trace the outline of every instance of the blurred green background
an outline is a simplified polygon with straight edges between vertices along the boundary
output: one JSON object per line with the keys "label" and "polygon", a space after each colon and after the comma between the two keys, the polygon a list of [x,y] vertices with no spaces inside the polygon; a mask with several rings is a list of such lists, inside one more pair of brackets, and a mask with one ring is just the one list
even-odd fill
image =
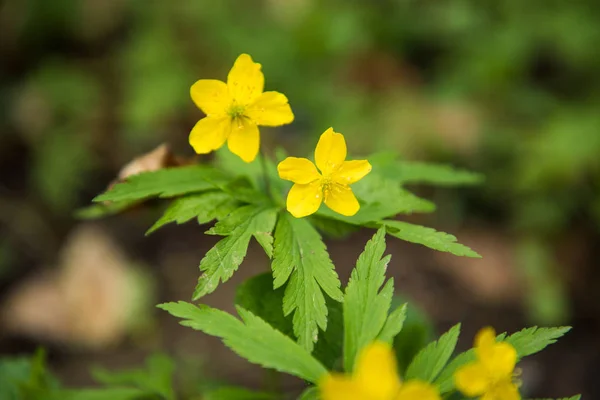
{"label": "blurred green background", "polygon": [[[500,0],[491,1],[359,0],[176,0],[6,0],[0,3],[0,300],[8,323],[0,331],[0,350],[5,353],[30,352],[38,342],[55,349],[49,356],[59,375],[75,384],[90,380],[83,368],[96,361],[130,365],[164,341],[177,326],[153,315],[153,300],[188,299],[197,273],[196,264],[212,242],[195,226],[172,229],[145,239],[142,234],[159,212],[152,206],[101,222],[83,223],[73,217],[74,210],[85,205],[113,179],[124,164],[166,142],[178,155],[193,156],[186,137],[201,115],[189,98],[189,86],[199,78],[224,79],[235,58],[244,51],[262,64],[267,88],[287,94],[297,119],[291,126],[261,130],[263,145],[271,154],[279,144],[300,157],[312,150],[320,133],[330,126],[346,135],[350,152],[359,156],[382,150],[393,151],[410,160],[443,162],[484,173],[485,184],[467,189],[414,189],[438,203],[438,213],[416,220],[453,233],[485,257],[480,261],[453,258],[394,243],[400,288],[429,314],[438,328],[463,319],[467,335],[492,322],[500,330],[536,324],[573,324],[576,330],[547,356],[531,363],[525,385],[538,397],[580,393],[600,397],[596,376],[600,371],[600,78],[600,1]],[[331,243],[332,259],[350,265],[367,235],[358,233],[346,242]],[[257,380],[243,368],[229,368],[216,377],[251,384]],[[78,313],[97,314],[97,321],[72,324]],[[232,285],[215,303],[230,308]],[[266,260],[255,257],[256,270],[248,266],[245,277],[265,268]],[[93,296],[84,287],[90,282],[107,282]],[[80,289],[65,302],[63,294],[72,286]],[[124,265],[106,277],[106,264]],[[115,313],[124,301],[132,303],[126,313]],[[95,325],[108,329],[104,337],[90,327]],[[76,265],[91,264],[84,273]]]}

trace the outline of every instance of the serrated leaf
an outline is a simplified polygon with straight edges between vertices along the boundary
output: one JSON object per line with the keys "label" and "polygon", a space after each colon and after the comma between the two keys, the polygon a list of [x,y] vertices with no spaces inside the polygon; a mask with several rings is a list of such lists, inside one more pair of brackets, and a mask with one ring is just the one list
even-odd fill
{"label": "serrated leaf", "polygon": [[314,383],[318,382],[327,371],[321,363],[311,356],[309,352],[284,334],[276,330],[264,321],[250,312],[240,307],[236,307],[242,321],[225,312],[205,306],[197,306],[184,302],[162,304],[157,306],[176,317],[184,319],[181,324],[222,339],[225,345],[242,357],[253,363],[293,375]]}
{"label": "serrated leaf", "polygon": [[515,347],[519,358],[522,358],[536,353],[542,350],[548,346],[555,343],[558,339],[571,330],[571,327],[543,328],[531,327],[522,330],[507,337],[505,341]]}
{"label": "serrated leaf", "polygon": [[138,200],[129,200],[127,201],[112,202],[107,204],[103,203],[93,204],[89,206],[81,208],[75,211],[74,216],[79,219],[89,220],[93,219],[97,219],[113,215],[122,212],[138,203]]}
{"label": "serrated leaf", "polygon": [[147,358],[145,368],[121,371],[111,371],[100,368],[93,368],[92,373],[94,379],[103,384],[110,387],[125,387],[132,386],[143,391],[148,394],[153,394],[158,395],[167,400],[171,400],[175,398],[173,390],[173,375],[175,368],[173,361],[167,356],[162,354],[155,354]]}
{"label": "serrated leaf", "polygon": [[443,232],[437,231],[432,228],[416,225],[401,221],[396,221],[386,220],[381,223],[386,227],[388,234],[403,240],[414,243],[423,245],[432,249],[444,252],[448,252],[455,255],[476,258],[481,258],[481,256],[468,247],[457,242],[457,238],[450,234]]}
{"label": "serrated leaf", "polygon": [[280,287],[289,280],[284,296],[283,303],[284,315],[294,313],[293,320],[294,332],[299,342],[305,348],[311,352],[318,337],[318,328],[324,331],[327,327],[327,309],[325,299],[321,290],[335,300],[342,301],[342,295],[339,280],[321,237],[314,227],[305,219],[297,219],[286,212],[281,212],[276,228],[272,267],[274,282],[274,289]]}
{"label": "serrated leaf", "polygon": [[199,278],[193,297],[196,300],[209,293],[213,292],[220,283],[228,280],[241,264],[246,255],[250,239],[254,236],[263,247],[268,256],[272,253],[272,239],[268,238],[273,230],[276,220],[277,210],[266,206],[248,205],[239,208],[220,221],[211,229],[208,233],[227,236],[210,249],[200,263],[199,267],[202,274]]}
{"label": "serrated leaf", "polygon": [[457,324],[437,340],[429,344],[417,354],[407,369],[405,379],[417,379],[429,382],[433,382],[445,366],[452,355],[456,346],[460,332],[460,324]]}
{"label": "serrated leaf", "polygon": [[385,250],[385,229],[380,229],[367,243],[364,250],[358,258],[356,266],[353,270],[345,292],[343,308],[344,312],[344,366],[346,372],[352,372],[357,356],[363,348],[377,338],[385,324],[391,304],[393,293],[393,279],[389,279],[382,289],[385,279],[385,273],[391,256],[382,257]]}
{"label": "serrated leaf", "polygon": [[146,233],[147,235],[155,231],[161,227],[169,223],[174,222],[178,224],[182,224],[196,218],[199,224],[204,224],[216,219],[222,218],[234,209],[238,203],[229,194],[219,191],[210,191],[196,195],[191,195],[174,200],[165,211],[161,217]]}
{"label": "serrated leaf", "polygon": [[396,155],[391,153],[380,153],[369,158],[374,170],[379,174],[385,177],[396,181],[402,184],[427,184],[439,186],[447,186],[470,185],[481,183],[484,179],[482,174],[455,168],[449,165],[398,160]]}
{"label": "serrated leaf", "polygon": [[327,314],[327,329],[321,335],[314,348],[313,355],[316,358],[329,370],[340,370],[343,365],[343,348],[344,332],[343,309],[342,304],[329,298],[326,298]]}
{"label": "serrated leaf", "polygon": [[124,182],[116,184],[113,188],[93,199],[94,202],[109,201],[125,201],[140,200],[152,197],[158,197],[167,198],[195,192],[199,192],[217,188],[218,185],[222,185],[229,181],[229,178],[222,172],[212,167],[195,165],[186,167],[168,168],[150,172],[146,172],[131,176]]}
{"label": "serrated leaf", "polygon": [[388,343],[392,343],[394,339],[401,331],[403,327],[406,318],[407,302],[401,306],[396,308],[394,311],[390,313],[381,331],[378,336],[378,340],[380,340]]}
{"label": "serrated leaf", "polygon": [[420,198],[408,191],[403,189],[395,182],[381,178],[376,175],[370,176],[358,182],[352,186],[353,191],[362,204],[359,210],[354,216],[345,216],[338,214],[326,207],[321,207],[317,215],[360,226],[375,222],[401,214],[411,214],[417,212],[424,213],[433,212],[435,209],[435,204],[427,200]]}

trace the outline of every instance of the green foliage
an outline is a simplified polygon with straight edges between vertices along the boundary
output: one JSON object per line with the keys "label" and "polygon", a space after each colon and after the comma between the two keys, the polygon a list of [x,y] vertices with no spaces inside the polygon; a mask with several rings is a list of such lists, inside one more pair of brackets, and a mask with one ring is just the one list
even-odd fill
{"label": "green foliage", "polygon": [[201,194],[187,196],[174,200],[165,211],[161,217],[145,234],[149,234],[169,223],[174,222],[178,224],[182,224],[195,218],[199,224],[204,224],[210,222],[215,219],[221,219],[236,208],[237,202],[229,194],[219,191],[209,191]]}
{"label": "green foliage", "polygon": [[363,348],[377,338],[386,322],[393,295],[393,279],[389,279],[383,288],[387,266],[392,256],[382,257],[385,250],[385,229],[380,229],[367,244],[364,251],[359,257],[356,266],[352,273],[345,292],[344,301],[344,366],[346,371],[352,371],[357,356]]}
{"label": "green foliage", "polygon": [[293,331],[291,318],[284,316],[282,308],[284,292],[284,288],[273,289],[273,281],[270,273],[264,273],[247,280],[238,286],[236,290],[235,304],[251,312],[262,319],[281,332],[293,339]]}
{"label": "green foliage", "polygon": [[431,228],[400,221],[395,221],[387,220],[382,222],[389,234],[400,239],[414,243],[420,244],[439,251],[446,252],[459,256],[463,256],[475,258],[480,258],[482,257],[468,247],[457,242],[456,236],[446,233],[437,231]]}
{"label": "green foliage", "polygon": [[168,168],[150,172],[146,172],[131,176],[124,182],[117,184],[108,191],[94,198],[94,202],[111,201],[124,201],[141,200],[153,197],[160,197],[165,198],[177,196],[195,192],[200,192],[216,188],[220,185],[227,183],[229,180],[223,172],[214,168],[207,166],[194,165],[185,167]]}
{"label": "green foliage", "polygon": [[326,369],[301,346],[282,333],[276,330],[264,321],[250,312],[240,307],[236,308],[242,321],[225,312],[205,306],[196,306],[183,302],[167,303],[157,306],[176,317],[184,319],[181,324],[222,339],[225,344],[235,352],[249,361],[269,368],[288,373],[309,381],[315,383],[326,373]]}
{"label": "green foliage", "polygon": [[571,327],[544,328],[530,327],[522,330],[507,337],[505,341],[514,346],[519,357],[520,358],[534,354],[542,350],[548,346],[555,343],[558,339],[571,330]]}
{"label": "green foliage", "polygon": [[406,303],[398,307],[390,313],[377,339],[389,343],[393,343],[394,339],[403,329],[406,318],[407,305]]}
{"label": "green foliage", "polygon": [[264,206],[247,205],[236,210],[220,221],[211,229],[208,233],[221,235],[227,237],[220,241],[206,253],[205,257],[201,260],[199,268],[203,274],[199,277],[197,285],[192,298],[196,300],[209,293],[213,292],[221,282],[227,281],[237,269],[245,257],[250,240],[253,236],[270,256],[272,252],[273,240],[271,234],[276,221],[276,209]]}
{"label": "green foliage", "polygon": [[296,219],[286,212],[281,212],[275,230],[275,237],[272,267],[274,280],[273,285],[277,289],[287,282],[283,302],[284,315],[294,313],[293,320],[294,332],[299,342],[305,348],[311,352],[318,337],[318,328],[324,331],[327,327],[327,307],[321,289],[334,300],[341,301],[342,297],[339,280],[321,237],[314,227],[305,219]]}
{"label": "green foliage", "polygon": [[204,392],[202,398],[205,400],[277,400],[281,397],[276,394],[261,392],[255,392],[243,388],[231,387],[222,387]]}
{"label": "green foliage", "polygon": [[482,182],[484,178],[482,174],[472,172],[464,170],[456,169],[452,166],[440,164],[397,160],[396,155],[388,153],[382,153],[369,157],[375,171],[379,174],[389,179],[397,181],[402,185],[411,184],[424,184],[440,186],[448,186],[469,185],[478,184]]}
{"label": "green foliage", "polygon": [[315,387],[311,387],[304,390],[298,399],[299,400],[319,400],[320,398],[318,389]]}
{"label": "green foliage", "polygon": [[421,350],[414,358],[408,367],[405,375],[406,379],[418,379],[429,382],[433,382],[445,366],[452,355],[456,346],[460,332],[460,324],[457,324],[437,340],[431,343]]}
{"label": "green foliage", "polygon": [[0,359],[0,398],[8,400],[37,400],[56,390],[59,386],[57,380],[46,370],[45,355],[45,351],[39,349],[32,358],[21,357]]}
{"label": "green foliage", "polygon": [[130,387],[141,390],[147,395],[151,394],[159,397],[165,400],[174,400],[175,396],[173,389],[173,375],[175,368],[173,361],[167,356],[160,354],[155,354],[146,359],[146,368],[116,372],[98,368],[92,371],[95,380],[110,388],[126,390]]}

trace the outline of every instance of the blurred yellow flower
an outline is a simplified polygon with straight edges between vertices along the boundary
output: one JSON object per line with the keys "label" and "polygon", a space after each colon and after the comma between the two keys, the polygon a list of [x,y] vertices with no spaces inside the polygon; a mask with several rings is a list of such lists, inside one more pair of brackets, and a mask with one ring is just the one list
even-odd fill
{"label": "blurred yellow flower", "polygon": [[359,210],[360,206],[349,185],[361,179],[371,171],[371,164],[366,160],[345,161],[347,151],[344,136],[333,131],[333,128],[329,128],[321,136],[315,151],[315,160],[316,164],[305,158],[288,157],[278,165],[278,173],[281,178],[295,183],[288,194],[287,201],[287,209],[296,218],[307,216],[317,211],[323,201],[331,210],[346,216],[352,216]]}
{"label": "blurred yellow flower", "polygon": [[241,54],[237,59],[228,75],[227,83],[217,80],[199,80],[192,85],[190,92],[192,101],[207,115],[195,125],[190,134],[189,139],[190,144],[198,154],[205,154],[220,148],[227,140],[230,151],[246,162],[253,162],[259,150],[260,141],[258,125],[265,126],[278,126],[290,123],[294,118],[286,96],[278,92],[271,91],[263,93],[264,83],[264,77],[259,63],[255,63],[248,54]]}
{"label": "blurred yellow flower", "polygon": [[517,361],[517,352],[513,346],[505,342],[496,342],[496,334],[493,328],[485,327],[476,335],[475,344],[476,361],[467,364],[460,368],[454,375],[456,387],[464,394],[469,397],[480,396],[482,400],[517,400],[521,398],[517,386],[513,380],[514,369]]}
{"label": "blurred yellow flower", "polygon": [[397,367],[392,347],[385,342],[374,342],[363,349],[357,360],[355,370],[352,376],[337,374],[327,374],[319,384],[322,400],[441,400],[439,393],[433,386],[428,383],[412,379],[402,384],[397,374]]}

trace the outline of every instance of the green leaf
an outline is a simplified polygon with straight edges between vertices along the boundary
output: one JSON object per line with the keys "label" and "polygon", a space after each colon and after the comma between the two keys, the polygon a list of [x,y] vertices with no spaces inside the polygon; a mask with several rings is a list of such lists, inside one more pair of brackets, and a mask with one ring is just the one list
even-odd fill
{"label": "green leaf", "polygon": [[320,235],[312,225],[305,219],[298,219],[283,211],[280,215],[276,228],[272,267],[275,289],[280,287],[289,280],[284,294],[283,305],[284,314],[288,315],[294,312],[293,321],[294,332],[299,342],[305,349],[312,351],[314,344],[318,339],[318,328],[324,331],[327,329],[327,309],[322,290],[335,300],[341,301],[343,296],[340,287],[340,282]]}
{"label": "green leaf", "polygon": [[184,302],[162,304],[157,307],[167,311],[174,316],[184,319],[181,324],[222,339],[225,345],[242,357],[253,363],[287,373],[315,383],[327,372],[324,366],[307,352],[304,348],[282,333],[276,330],[264,321],[242,307],[237,307],[238,313],[241,317],[242,321],[225,312],[205,306],[197,306]]}
{"label": "green leaf", "polygon": [[320,398],[319,393],[320,395],[318,388],[313,386],[308,388],[304,390],[298,398],[298,400],[319,400]]}
{"label": "green leaf", "polygon": [[388,343],[392,343],[394,339],[401,331],[403,327],[406,317],[407,303],[404,303],[403,305],[397,308],[391,313],[389,315],[380,333],[377,339]]}
{"label": "green leaf", "polygon": [[542,350],[548,346],[555,343],[558,339],[571,330],[571,327],[543,328],[531,327],[522,330],[507,337],[505,341],[511,344],[517,351],[519,359],[520,358],[534,354]]}
{"label": "green leaf", "polygon": [[212,167],[196,165],[192,166],[173,168],[167,168],[150,172],[146,172],[131,176],[124,182],[116,184],[113,188],[93,199],[94,202],[109,201],[125,201],[140,200],[152,197],[168,198],[185,194],[213,189],[225,183],[229,180],[224,173]]}
{"label": "green leaf", "polygon": [[219,387],[219,388],[202,392],[202,399],[207,400],[277,400],[281,398],[281,396],[277,394],[251,391],[243,388],[233,387]]}
{"label": "green leaf", "polygon": [[194,301],[214,291],[220,282],[225,282],[232,276],[242,262],[246,255],[250,239],[253,235],[269,256],[272,252],[272,238],[271,234],[276,221],[277,210],[266,206],[247,205],[239,208],[220,221],[206,233],[227,236],[210,249],[200,263],[199,269],[204,273],[199,277],[193,297]]}
{"label": "green leaf", "polygon": [[446,333],[440,337],[438,341],[433,342],[428,345],[417,354],[407,369],[405,379],[418,379],[429,382],[433,382],[440,373],[452,355],[456,346],[460,332],[460,324],[457,324]]}
{"label": "green leaf", "polygon": [[1,400],[44,399],[46,395],[56,390],[60,386],[55,377],[46,369],[46,357],[44,349],[38,349],[32,357],[13,357],[0,359],[0,396]]}
{"label": "green leaf", "polygon": [[531,400],[579,400],[581,399],[581,395],[576,395],[568,398],[552,399],[547,398],[545,399],[528,399]]}
{"label": "green leaf", "polygon": [[[419,309],[417,305],[413,303],[406,311],[406,317],[403,323],[402,329],[393,340],[394,348],[398,362],[398,368],[403,377],[406,370],[418,352],[435,338],[433,325],[426,313]],[[392,301],[392,305],[399,305],[406,301],[398,295],[395,295]]]}
{"label": "green leaf", "polygon": [[191,195],[174,200],[165,211],[161,218],[145,233],[147,235],[155,231],[161,227],[171,222],[182,224],[196,218],[199,224],[205,224],[215,219],[219,219],[224,217],[236,207],[237,203],[229,194],[219,191],[209,191],[196,195]]}
{"label": "green leaf", "polygon": [[395,155],[391,154],[380,154],[369,158],[374,170],[381,175],[399,182],[402,184],[427,184],[439,186],[447,186],[470,185],[481,183],[484,179],[482,174],[472,172],[455,168],[449,165],[429,163],[405,161],[397,160]]}
{"label": "green leaf", "polygon": [[148,395],[148,393],[140,389],[132,388],[104,388],[100,389],[63,390],[50,394],[45,400],[161,400],[161,398],[155,395]]}
{"label": "green leaf", "polygon": [[168,356],[161,354],[155,354],[146,359],[146,368],[123,371],[110,371],[100,368],[96,368],[92,370],[92,374],[95,380],[109,387],[130,386],[143,390],[145,393],[158,395],[167,400],[172,400],[175,398],[173,390],[173,375],[175,368],[173,361]]}
{"label": "green leaf", "polygon": [[287,336],[293,337],[293,330],[291,318],[285,317],[283,313],[282,307],[284,292],[284,288],[273,289],[272,278],[271,273],[263,273],[247,280],[237,287],[235,300],[235,304],[240,306],[256,315]]}
{"label": "green leaf", "polygon": [[346,372],[352,372],[357,356],[363,348],[377,338],[385,324],[391,304],[393,293],[393,279],[389,279],[382,290],[385,279],[385,273],[391,256],[382,257],[385,250],[385,229],[380,229],[367,243],[363,252],[359,257],[355,268],[352,272],[349,282],[346,288],[343,307],[344,313],[344,367]]}
{"label": "green leaf", "polygon": [[414,243],[423,245],[432,249],[444,252],[448,252],[458,256],[463,256],[475,258],[480,258],[482,257],[468,247],[457,242],[457,238],[450,234],[444,232],[440,232],[428,227],[416,225],[401,221],[395,221],[387,220],[382,222],[389,234],[403,240]]}
{"label": "green leaf", "polygon": [[126,200],[128,201],[111,202],[107,204],[103,203],[92,204],[92,205],[79,209],[75,211],[75,218],[87,220],[92,219],[97,219],[117,214],[133,206],[139,202],[136,200]]}
{"label": "green leaf", "polygon": [[418,197],[408,191],[403,189],[394,181],[383,179],[376,175],[370,175],[352,186],[353,191],[361,203],[361,208],[354,216],[343,216],[333,211],[326,207],[322,207],[318,212],[318,215],[338,220],[355,225],[364,225],[401,214],[411,214],[415,212],[429,213],[435,211],[435,205],[429,201]]}
{"label": "green leaf", "polygon": [[473,349],[464,352],[457,355],[441,372],[434,382],[434,384],[440,389],[440,394],[444,394],[449,392],[454,389],[454,374],[459,368],[468,363],[475,361],[476,357]]}
{"label": "green leaf", "polygon": [[329,370],[341,370],[343,362],[342,356],[343,354],[344,329],[343,312],[343,308],[342,304],[329,298],[326,298],[327,314],[327,329],[321,335],[314,348],[313,355],[316,358]]}

